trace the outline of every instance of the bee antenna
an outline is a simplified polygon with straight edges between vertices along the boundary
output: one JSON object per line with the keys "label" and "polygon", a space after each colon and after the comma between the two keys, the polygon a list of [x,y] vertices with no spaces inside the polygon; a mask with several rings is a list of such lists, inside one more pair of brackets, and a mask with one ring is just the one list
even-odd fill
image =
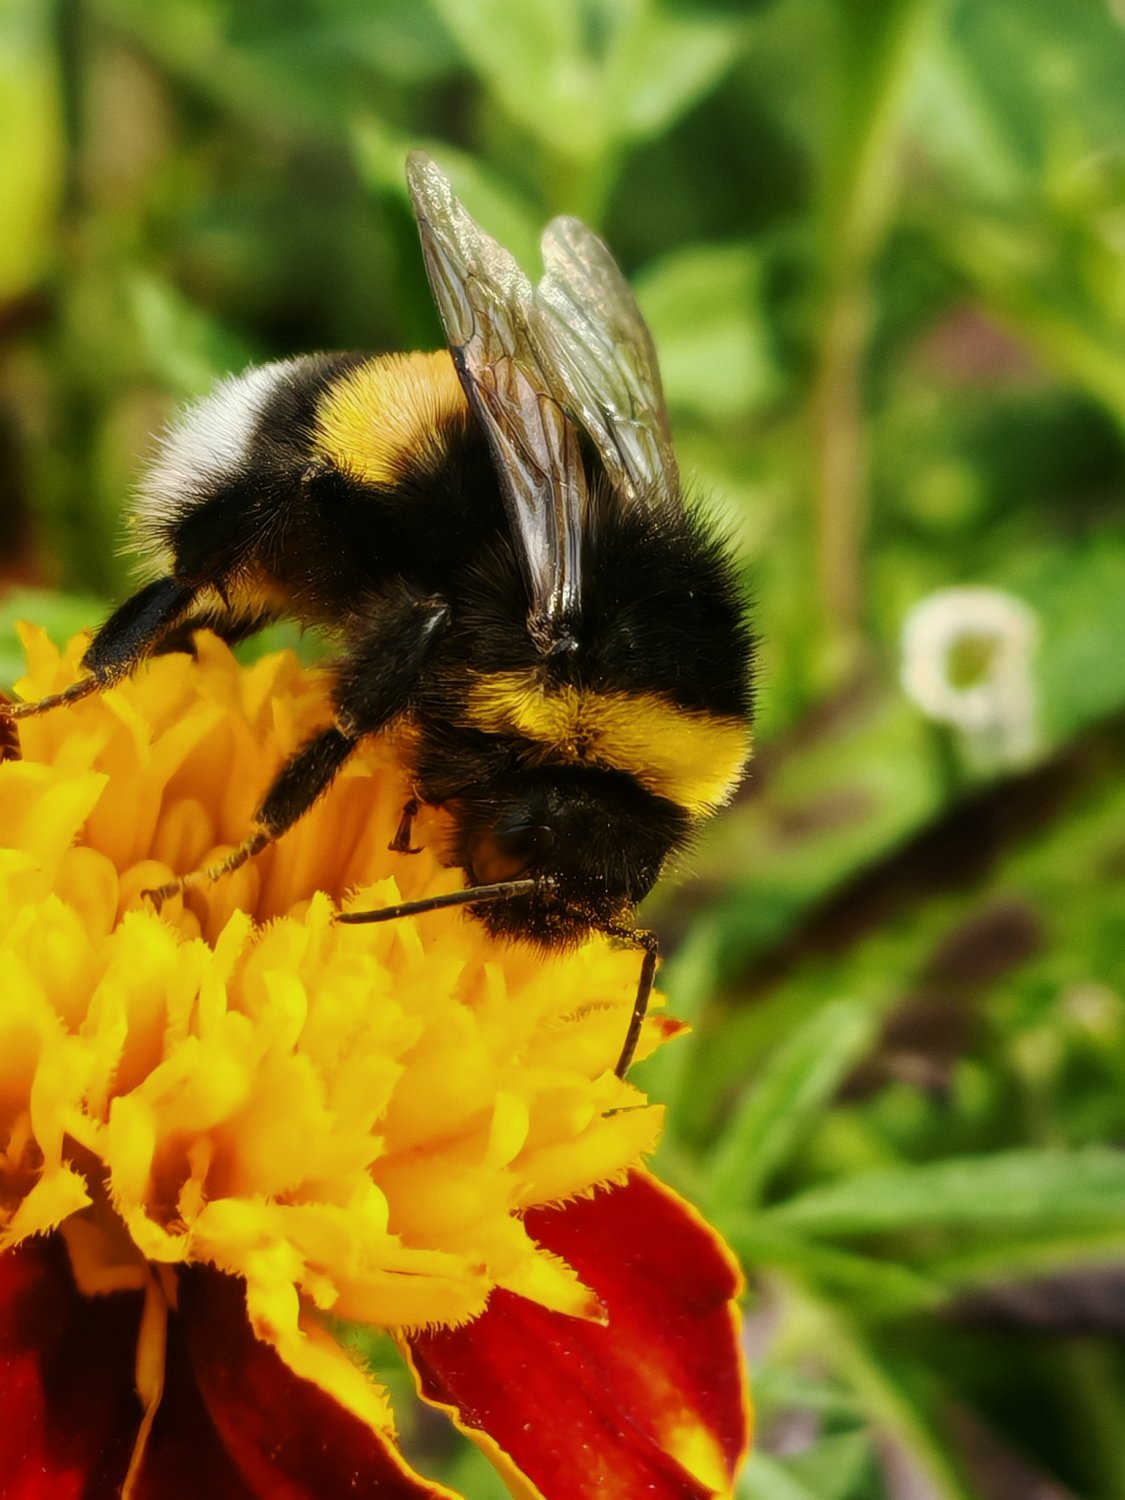
{"label": "bee antenna", "polygon": [[465,905],[472,906],[535,893],[544,887],[545,882],[541,879],[525,878],[463,889],[449,893],[372,910],[339,913],[335,919],[338,923],[355,925],[381,922],[441,909]]}
{"label": "bee antenna", "polygon": [[621,939],[644,951],[631,1017],[619,1058],[614,1071],[619,1079],[625,1078],[633,1061],[652,994],[659,955],[659,942],[655,933],[641,929],[635,929],[608,922],[599,929],[609,936]]}

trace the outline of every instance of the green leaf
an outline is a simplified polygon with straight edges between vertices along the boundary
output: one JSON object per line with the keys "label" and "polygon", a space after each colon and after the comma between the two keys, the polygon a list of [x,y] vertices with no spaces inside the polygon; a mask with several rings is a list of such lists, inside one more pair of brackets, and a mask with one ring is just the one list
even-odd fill
{"label": "green leaf", "polygon": [[847,1500],[859,1492],[858,1487],[863,1480],[871,1477],[873,1459],[871,1439],[866,1430],[827,1435],[790,1459],[787,1466],[792,1475],[808,1485],[810,1492],[822,1500]]}
{"label": "green leaf", "polygon": [[866,1173],[808,1191],[762,1213],[764,1220],[812,1235],[866,1234],[926,1227],[989,1228],[1024,1226],[1029,1229],[1093,1226],[1125,1227],[1125,1154],[1099,1146],[1076,1152],[1025,1150],[987,1156],[958,1158],[896,1170]]}
{"label": "green leaf", "polygon": [[[1098,537],[1078,542],[1063,550],[1056,547],[1028,553],[1012,562],[1011,575],[1014,587],[1042,613],[1043,641],[1036,667],[1042,706],[1042,729],[1048,743],[1057,744],[1125,706],[1125,654],[1118,645],[1125,636],[1125,533],[1115,533],[1106,528]],[[1125,397],[1125,358],[1120,364]]]}
{"label": "green leaf", "polygon": [[737,1493],[740,1500],[823,1500],[822,1496],[791,1472],[786,1464],[760,1451],[755,1451],[751,1455],[740,1478]]}
{"label": "green leaf", "polygon": [[624,143],[649,138],[665,128],[716,81],[736,57],[746,28],[741,18],[677,13],[651,0],[586,0],[565,5],[549,0],[434,0],[435,7],[481,80],[512,118],[559,157],[589,162]]}
{"label": "green leaf", "polygon": [[1080,383],[1125,424],[1125,364],[1121,357],[1123,331],[1121,259],[1115,229],[1122,193],[1120,144],[1125,135],[1125,30],[1109,5],[1056,6],[1051,0],[1000,0],[985,6],[959,0],[943,43],[932,52],[913,115],[918,137],[943,180],[936,192],[932,174],[920,174],[917,198],[949,260],[969,282],[976,299],[985,303],[1052,367]]}
{"label": "green leaf", "polygon": [[441,141],[433,141],[390,125],[368,112],[358,119],[351,134],[356,162],[365,181],[381,191],[392,192],[406,200],[405,160],[410,150],[417,148],[431,149],[457,194],[484,228],[516,256],[531,276],[537,278],[542,269],[539,241],[542,226],[542,213],[518,195],[486,160]]}
{"label": "green leaf", "polygon": [[[504,108],[529,134],[565,156],[588,160],[607,146],[607,123],[597,53],[584,45],[583,24],[586,7],[547,0],[524,0],[516,7],[504,0],[434,0],[435,7],[479,78]],[[600,18],[605,6],[596,6],[589,13]]]}
{"label": "green leaf", "polygon": [[631,141],[648,140],[665,130],[716,83],[739,55],[747,31],[743,18],[680,10],[653,3],[644,5],[633,3],[634,25],[622,27],[608,62],[605,86],[611,105],[614,132],[618,138]]}
{"label": "green leaf", "polygon": [[802,915],[852,874],[896,846],[935,814],[943,800],[942,769],[933,759],[925,723],[897,690],[826,720],[823,730],[809,734],[792,752],[777,760],[761,794],[743,799],[723,816],[710,857],[721,861],[728,847],[742,856],[736,872],[745,868],[746,850],[754,851],[754,874],[737,885],[721,908],[729,962],[757,955],[785,937]]}
{"label": "green leaf", "polygon": [[442,1481],[457,1495],[471,1496],[473,1500],[510,1500],[512,1492],[504,1482],[494,1464],[466,1437],[457,1434],[455,1455],[441,1475]]}
{"label": "green leaf", "polygon": [[1056,1234],[1049,1233],[1014,1235],[992,1233],[971,1247],[927,1258],[924,1263],[924,1275],[943,1288],[946,1295],[954,1295],[1001,1284],[1032,1280],[1058,1273],[1122,1265],[1125,1261],[1125,1226],[1114,1229],[1071,1230]]}
{"label": "green leaf", "polygon": [[721,421],[745,415],[770,401],[779,390],[780,374],[770,347],[770,336],[764,313],[761,260],[746,246],[714,246],[689,246],[649,267],[636,283],[637,294],[659,350],[665,392],[670,408],[691,411]]}
{"label": "green leaf", "polygon": [[996,222],[984,216],[958,215],[957,231],[943,243],[948,260],[969,282],[975,295],[1036,352],[1048,367],[1073,380],[1109,409],[1121,425],[1125,426],[1125,363],[1120,356],[1124,322],[1117,304],[1121,292],[1116,274],[1102,274],[1100,286],[1082,278],[1080,266],[1091,270],[1099,248],[1091,244],[1089,254],[1076,261],[1069,235],[1053,232],[1040,216]]}
{"label": "green leaf", "polygon": [[154,275],[139,273],[124,282],[126,305],[137,329],[139,347],[155,379],[168,390],[184,398],[207,393],[221,376],[242,371],[251,361],[255,352],[247,343],[187,299],[172,284]]}
{"label": "green leaf", "polygon": [[68,594],[26,589],[15,589],[0,597],[0,689],[8,689],[26,670],[25,654],[16,632],[16,625],[24,621],[42,627],[57,645],[61,645],[77,632],[96,627],[108,612],[105,603],[91,596]]}
{"label": "green leaf", "polygon": [[714,993],[717,981],[719,941],[713,922],[701,921],[695,925],[683,944],[658,972],[658,987],[667,995],[671,1014],[691,1028],[691,1032],[637,1065],[636,1078],[646,1092],[663,1102],[672,1120],[686,1107],[690,1111],[690,1099],[685,1099],[684,1092],[693,1056],[698,1046],[699,1031],[706,1005]]}
{"label": "green leaf", "polygon": [[717,1214],[714,1222],[735,1251],[749,1276],[765,1272],[779,1272],[797,1281],[815,1295],[845,1305],[871,1319],[893,1318],[935,1307],[948,1297],[948,1290],[936,1277],[924,1275],[895,1261],[856,1254],[778,1228],[772,1219],[746,1214],[730,1216]]}
{"label": "green leaf", "polygon": [[0,138],[8,144],[0,153],[0,202],[3,206],[3,220],[0,226],[0,304],[29,290],[43,277],[52,255],[54,218],[63,190],[64,146],[57,70],[52,43],[50,10],[33,0],[0,0]]}
{"label": "green leaf", "polygon": [[987,112],[993,131],[1002,134],[1012,152],[1019,157],[1028,181],[1043,181],[1063,152],[1081,154],[1089,151],[1118,149],[1125,134],[1125,93],[1120,85],[1125,65],[1125,29],[1110,5],[1090,4],[1061,8],[1051,0],[993,0],[984,7],[971,0],[956,0],[949,21],[950,48],[974,83],[978,99]]}
{"label": "green leaf", "polygon": [[789,1330],[788,1359],[807,1357],[851,1388],[868,1423],[874,1428],[880,1448],[890,1443],[900,1448],[927,1483],[924,1493],[938,1500],[983,1500],[967,1482],[953,1456],[947,1434],[942,1429],[937,1415],[946,1403],[944,1393],[925,1364],[885,1350],[869,1330],[841,1306],[835,1307],[795,1290],[787,1298],[786,1314]]}
{"label": "green leaf", "polygon": [[867,1008],[852,1001],[837,1001],[822,1008],[776,1050],[733,1114],[705,1169],[709,1203],[717,1210],[734,1205],[751,1205],[759,1200],[768,1183],[831,1100],[842,1081],[871,1046],[878,1018]]}
{"label": "green leaf", "polygon": [[984,1500],[961,1472],[953,1454],[947,1433],[940,1426],[936,1415],[946,1403],[929,1370],[924,1365],[888,1353],[864,1337],[862,1330],[846,1318],[828,1316],[827,1325],[829,1346],[824,1349],[826,1359],[856,1390],[873,1423],[904,1450],[930,1487],[927,1492],[943,1500]]}
{"label": "green leaf", "polygon": [[778,1360],[771,1357],[778,1347],[776,1342],[771,1345],[771,1355],[753,1362],[751,1376],[755,1408],[763,1428],[776,1417],[793,1408],[818,1416],[822,1426],[838,1430],[853,1428],[863,1420],[863,1413],[853,1393],[825,1372],[822,1365],[801,1363],[796,1360]]}
{"label": "green leaf", "polygon": [[329,6],[303,0],[293,4],[231,7],[220,0],[162,0],[159,10],[141,0],[98,0],[98,10],[175,78],[189,81],[202,96],[220,101],[241,119],[269,123],[273,131],[287,135],[302,131],[338,135],[356,111],[376,97],[386,99],[396,84],[432,82],[454,71],[458,61],[456,47],[430,5],[412,0],[333,0]]}

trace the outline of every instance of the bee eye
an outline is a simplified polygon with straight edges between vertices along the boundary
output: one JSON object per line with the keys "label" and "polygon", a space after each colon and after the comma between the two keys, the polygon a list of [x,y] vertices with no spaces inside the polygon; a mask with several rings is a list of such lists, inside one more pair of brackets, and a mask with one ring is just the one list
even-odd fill
{"label": "bee eye", "polygon": [[476,883],[487,884],[517,878],[538,863],[550,849],[554,841],[553,831],[545,825],[518,824],[500,827],[479,835],[473,840],[470,851],[471,870]]}

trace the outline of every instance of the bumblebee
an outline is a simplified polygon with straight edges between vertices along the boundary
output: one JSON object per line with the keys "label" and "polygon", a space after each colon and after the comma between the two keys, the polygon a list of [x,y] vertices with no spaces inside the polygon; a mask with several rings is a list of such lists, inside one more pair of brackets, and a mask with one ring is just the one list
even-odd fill
{"label": "bumblebee", "polygon": [[636,1046],[658,959],[654,936],[635,927],[632,912],[667,862],[739,782],[750,745],[752,639],[730,554],[703,517],[683,500],[652,341],[627,284],[603,241],[575,218],[555,218],[543,234],[544,276],[534,287],[507,252],[474,223],[430,158],[415,152],[406,167],[426,268],[449,348],[406,355],[320,354],[268,363],[224,380],[169,429],[141,485],[131,521],[154,576],[100,626],[82,662],[87,675],[58,695],[5,710],[18,719],[111,687],[154,653],[190,646],[191,632],[206,627],[233,643],[282,615],[327,630],[340,646],[331,675],[333,722],[292,755],[266,791],[246,841],[219,866],[186,875],[152,893],[157,902],[196,879],[217,879],[282,835],[321,795],[362,738],[399,727],[413,793],[389,847],[409,852],[412,820],[422,802],[448,810],[453,831],[446,861],[463,869],[468,886],[449,897],[339,916],[342,922],[380,920],[442,904],[465,903],[492,934],[559,950],[599,930],[645,950],[633,1015],[616,1069],[624,1077]]}

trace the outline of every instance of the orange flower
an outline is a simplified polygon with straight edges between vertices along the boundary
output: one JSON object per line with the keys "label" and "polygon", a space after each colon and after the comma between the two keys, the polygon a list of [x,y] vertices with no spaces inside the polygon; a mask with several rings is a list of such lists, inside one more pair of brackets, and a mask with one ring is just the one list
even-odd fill
{"label": "orange flower", "polygon": [[[390,744],[372,743],[293,832],[231,878],[154,913],[140,892],[237,844],[272,769],[325,712],[317,678],[283,655],[242,670],[219,642],[201,637],[198,658],[162,657],[116,691],[22,725],[22,758],[0,768],[0,1393],[0,1489],[22,1497],[185,1497],[442,1496],[451,1493],[414,1472],[397,1451],[388,1396],[332,1335],[328,1318],[387,1329],[409,1353],[423,1398],[447,1409],[493,1460],[517,1496],[727,1496],[745,1441],[743,1389],[732,1303],[738,1276],[711,1231],[637,1165],[659,1135],[660,1111],[612,1071],[632,1000],[636,959],[597,940],[561,959],[496,945],[472,919],[450,911],[381,926],[336,926],[336,904],[373,907],[454,887],[457,877],[428,853],[409,859],[385,851],[405,796]],[[63,656],[30,631],[28,697],[52,692],[76,675],[81,641]],[[648,1049],[676,1029],[658,1017],[647,1026]]]}

